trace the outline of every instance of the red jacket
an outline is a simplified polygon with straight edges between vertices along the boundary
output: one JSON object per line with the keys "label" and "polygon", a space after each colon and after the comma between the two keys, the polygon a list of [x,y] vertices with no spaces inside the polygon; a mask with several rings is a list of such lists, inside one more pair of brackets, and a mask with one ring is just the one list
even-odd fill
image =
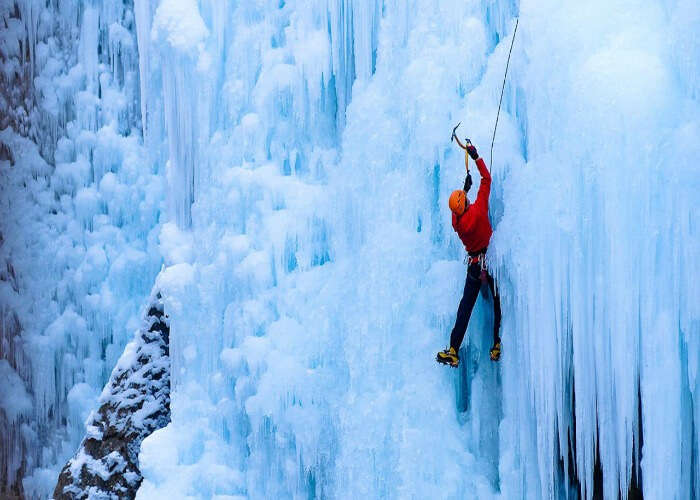
{"label": "red jacket", "polygon": [[457,217],[453,211],[452,216],[452,226],[459,236],[465,247],[468,252],[474,252],[484,249],[488,246],[492,232],[488,214],[488,201],[490,193],[491,176],[482,158],[477,158],[476,163],[477,167],[481,176],[481,181],[477,196],[476,201],[468,206],[467,210],[461,216]]}

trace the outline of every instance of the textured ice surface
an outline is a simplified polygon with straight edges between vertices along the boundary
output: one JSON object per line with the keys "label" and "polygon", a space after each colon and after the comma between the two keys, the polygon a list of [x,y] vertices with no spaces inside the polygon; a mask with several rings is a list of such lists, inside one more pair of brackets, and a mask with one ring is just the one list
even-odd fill
{"label": "textured ice surface", "polygon": [[85,417],[97,405],[97,397],[139,322],[136,315],[161,265],[154,228],[158,223],[164,191],[158,164],[149,162],[140,134],[138,57],[132,8],[117,2],[27,1],[0,1],[0,305],[0,477],[0,498],[22,493],[29,498],[50,496],[61,465],[74,453],[84,432]]}
{"label": "textured ice surface", "polygon": [[[698,186],[698,75],[689,53],[697,54],[698,7],[690,2],[493,2],[274,2],[233,6],[201,0],[188,21],[207,33],[183,48],[179,24],[154,23],[144,44],[150,53],[146,81],[163,80],[163,88],[153,86],[146,105],[157,123],[160,95],[167,134],[171,207],[178,227],[161,231],[161,248],[171,255],[160,278],[173,319],[173,423],[144,442],[142,497],[241,495],[253,497],[451,497],[558,498],[578,490],[589,499],[596,488],[607,497],[627,496],[631,480],[651,498],[688,498],[698,494],[698,291],[691,277],[697,274],[698,238],[693,200]],[[492,219],[497,228],[489,258],[504,300],[504,359],[497,367],[487,361],[490,314],[481,301],[469,329],[460,372],[437,370],[431,358],[446,342],[463,281],[462,251],[449,226],[445,198],[462,180],[462,157],[447,143],[449,126],[458,121],[486,158],[514,19],[519,14],[520,26],[495,147]],[[154,6],[156,14],[183,7],[170,1]],[[168,87],[179,80],[192,82],[181,92]]]}
{"label": "textured ice surface", "polygon": [[[127,337],[123,330],[149,286],[162,257],[166,265],[157,278],[171,322],[172,423],[142,443],[140,498],[511,498],[626,497],[631,483],[649,498],[700,498],[700,320],[697,209],[700,115],[700,9],[695,1],[605,1],[266,0],[236,3],[210,0],[134,0],[133,10],[113,2],[63,3],[58,16],[38,2],[20,2],[22,25],[10,9],[2,10],[9,39],[28,38],[40,117],[17,110],[23,94],[6,97],[12,129],[2,132],[3,186],[37,229],[3,205],[17,233],[3,245],[2,293],[34,349],[11,347],[5,376],[20,376],[32,401],[31,412],[17,396],[12,421],[33,422],[22,436],[14,423],[9,435],[35,449],[44,444],[35,429],[80,436],[80,418],[106,377]],[[491,215],[495,231],[488,258],[502,294],[504,355],[499,366],[489,362],[490,302],[479,298],[456,372],[434,365],[434,353],[446,344],[464,279],[463,249],[450,228],[446,197],[463,182],[463,157],[448,141],[449,130],[459,120],[486,160],[515,16],[521,18],[494,149]],[[27,487],[40,492],[62,452],[52,443],[30,463]],[[5,43],[4,75],[27,65],[17,46]],[[69,350],[66,380],[32,367],[58,365]],[[45,262],[48,247],[57,265],[35,272],[27,262]],[[43,314],[33,326],[23,296]]]}

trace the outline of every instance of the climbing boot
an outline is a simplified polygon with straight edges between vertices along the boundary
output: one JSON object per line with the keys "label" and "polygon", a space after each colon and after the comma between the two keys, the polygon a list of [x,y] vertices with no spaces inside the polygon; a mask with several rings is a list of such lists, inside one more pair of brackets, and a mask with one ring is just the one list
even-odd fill
{"label": "climbing boot", "polygon": [[459,364],[459,357],[456,350],[452,347],[448,347],[450,348],[444,350],[437,353],[436,359],[437,363],[446,364],[456,368]]}
{"label": "climbing boot", "polygon": [[494,343],[494,344],[490,351],[490,357],[492,361],[499,361],[501,353],[501,344],[499,340],[498,342]]}

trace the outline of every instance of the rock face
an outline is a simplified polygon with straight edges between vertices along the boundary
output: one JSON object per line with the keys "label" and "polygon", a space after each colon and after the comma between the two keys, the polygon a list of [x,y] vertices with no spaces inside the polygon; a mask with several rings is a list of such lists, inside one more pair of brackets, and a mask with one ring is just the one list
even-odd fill
{"label": "rock face", "polygon": [[143,324],[134,341],[128,344],[100,397],[100,408],[90,415],[87,424],[87,432],[76,454],[63,468],[53,495],[54,499],[121,499],[134,498],[142,480],[138,465],[138,455],[143,439],[170,421],[170,371],[169,348],[169,321],[163,310],[162,298],[157,294],[152,300]]}

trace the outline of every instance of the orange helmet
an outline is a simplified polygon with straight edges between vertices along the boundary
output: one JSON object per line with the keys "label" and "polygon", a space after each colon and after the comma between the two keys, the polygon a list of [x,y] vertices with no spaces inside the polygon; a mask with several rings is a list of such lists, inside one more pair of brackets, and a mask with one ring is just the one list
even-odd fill
{"label": "orange helmet", "polygon": [[454,190],[450,196],[449,201],[449,207],[456,215],[461,216],[465,211],[468,204],[466,193],[462,190]]}

